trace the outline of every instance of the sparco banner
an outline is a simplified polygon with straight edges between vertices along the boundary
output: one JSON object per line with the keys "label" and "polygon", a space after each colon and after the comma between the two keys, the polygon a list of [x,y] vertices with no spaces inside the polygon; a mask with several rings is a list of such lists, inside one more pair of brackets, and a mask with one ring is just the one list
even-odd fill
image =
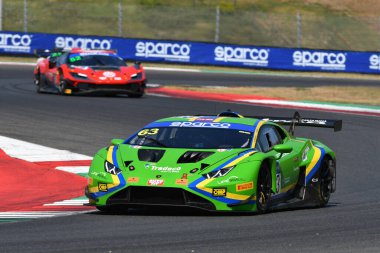
{"label": "sparco banner", "polygon": [[51,49],[56,47],[67,48],[79,47],[83,48],[110,49],[115,49],[122,58],[129,60],[148,62],[165,62],[223,66],[271,69],[311,71],[340,72],[380,73],[380,52],[362,52],[282,48],[251,46],[195,42],[136,39],[113,37],[85,36],[57,34],[28,33],[1,31],[0,36],[0,54],[15,54],[32,55],[35,49]]}

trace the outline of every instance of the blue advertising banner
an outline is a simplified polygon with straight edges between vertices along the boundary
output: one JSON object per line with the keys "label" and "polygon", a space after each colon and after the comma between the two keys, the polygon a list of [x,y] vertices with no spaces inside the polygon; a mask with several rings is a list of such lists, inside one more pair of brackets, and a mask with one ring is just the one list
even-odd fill
{"label": "blue advertising banner", "polygon": [[84,36],[60,34],[26,33],[1,31],[0,36],[0,54],[15,54],[32,55],[35,49],[51,49],[56,47],[67,48],[79,47],[83,48],[110,49],[116,49],[121,57],[127,60],[151,62],[169,62],[174,63],[225,66],[238,67],[304,71],[343,72],[370,73],[380,73],[380,52],[363,52],[285,48],[264,47],[195,42],[136,39],[114,37]]}

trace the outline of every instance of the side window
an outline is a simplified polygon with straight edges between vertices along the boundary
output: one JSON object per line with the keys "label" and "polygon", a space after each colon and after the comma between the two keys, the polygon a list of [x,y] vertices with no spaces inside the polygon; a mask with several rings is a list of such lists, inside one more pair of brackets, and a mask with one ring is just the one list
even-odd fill
{"label": "side window", "polygon": [[263,152],[268,152],[275,145],[282,143],[282,138],[275,126],[268,125],[261,127],[258,138],[258,143],[255,145]]}

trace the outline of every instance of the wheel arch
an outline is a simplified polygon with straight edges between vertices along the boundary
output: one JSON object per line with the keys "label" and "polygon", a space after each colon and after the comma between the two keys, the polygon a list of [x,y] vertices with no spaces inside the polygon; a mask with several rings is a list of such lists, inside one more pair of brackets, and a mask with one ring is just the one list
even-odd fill
{"label": "wheel arch", "polygon": [[272,183],[276,181],[276,159],[273,157],[267,157],[263,159],[260,164],[261,164],[259,170],[257,170],[256,179],[256,185],[257,187],[258,176],[262,167],[263,164],[267,164],[270,170],[271,174],[271,187],[273,192],[277,191],[276,190],[276,185]]}

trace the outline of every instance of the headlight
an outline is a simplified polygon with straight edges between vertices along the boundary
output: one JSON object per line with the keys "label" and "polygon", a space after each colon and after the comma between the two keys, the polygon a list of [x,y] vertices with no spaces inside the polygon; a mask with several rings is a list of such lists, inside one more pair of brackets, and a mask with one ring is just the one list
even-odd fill
{"label": "headlight", "polygon": [[83,79],[88,79],[88,76],[87,75],[82,73],[70,72],[70,73],[74,78]]}
{"label": "headlight", "polygon": [[111,174],[116,175],[120,173],[121,171],[121,170],[111,163],[110,163],[107,161],[105,161],[104,167],[106,172],[110,173]]}
{"label": "headlight", "polygon": [[224,176],[230,172],[235,166],[229,166],[231,167],[226,167],[219,170],[214,171],[201,175],[204,177],[208,179],[213,178],[221,177]]}
{"label": "headlight", "polygon": [[131,79],[141,79],[142,77],[142,73],[140,72],[141,73],[136,73],[131,75]]}

